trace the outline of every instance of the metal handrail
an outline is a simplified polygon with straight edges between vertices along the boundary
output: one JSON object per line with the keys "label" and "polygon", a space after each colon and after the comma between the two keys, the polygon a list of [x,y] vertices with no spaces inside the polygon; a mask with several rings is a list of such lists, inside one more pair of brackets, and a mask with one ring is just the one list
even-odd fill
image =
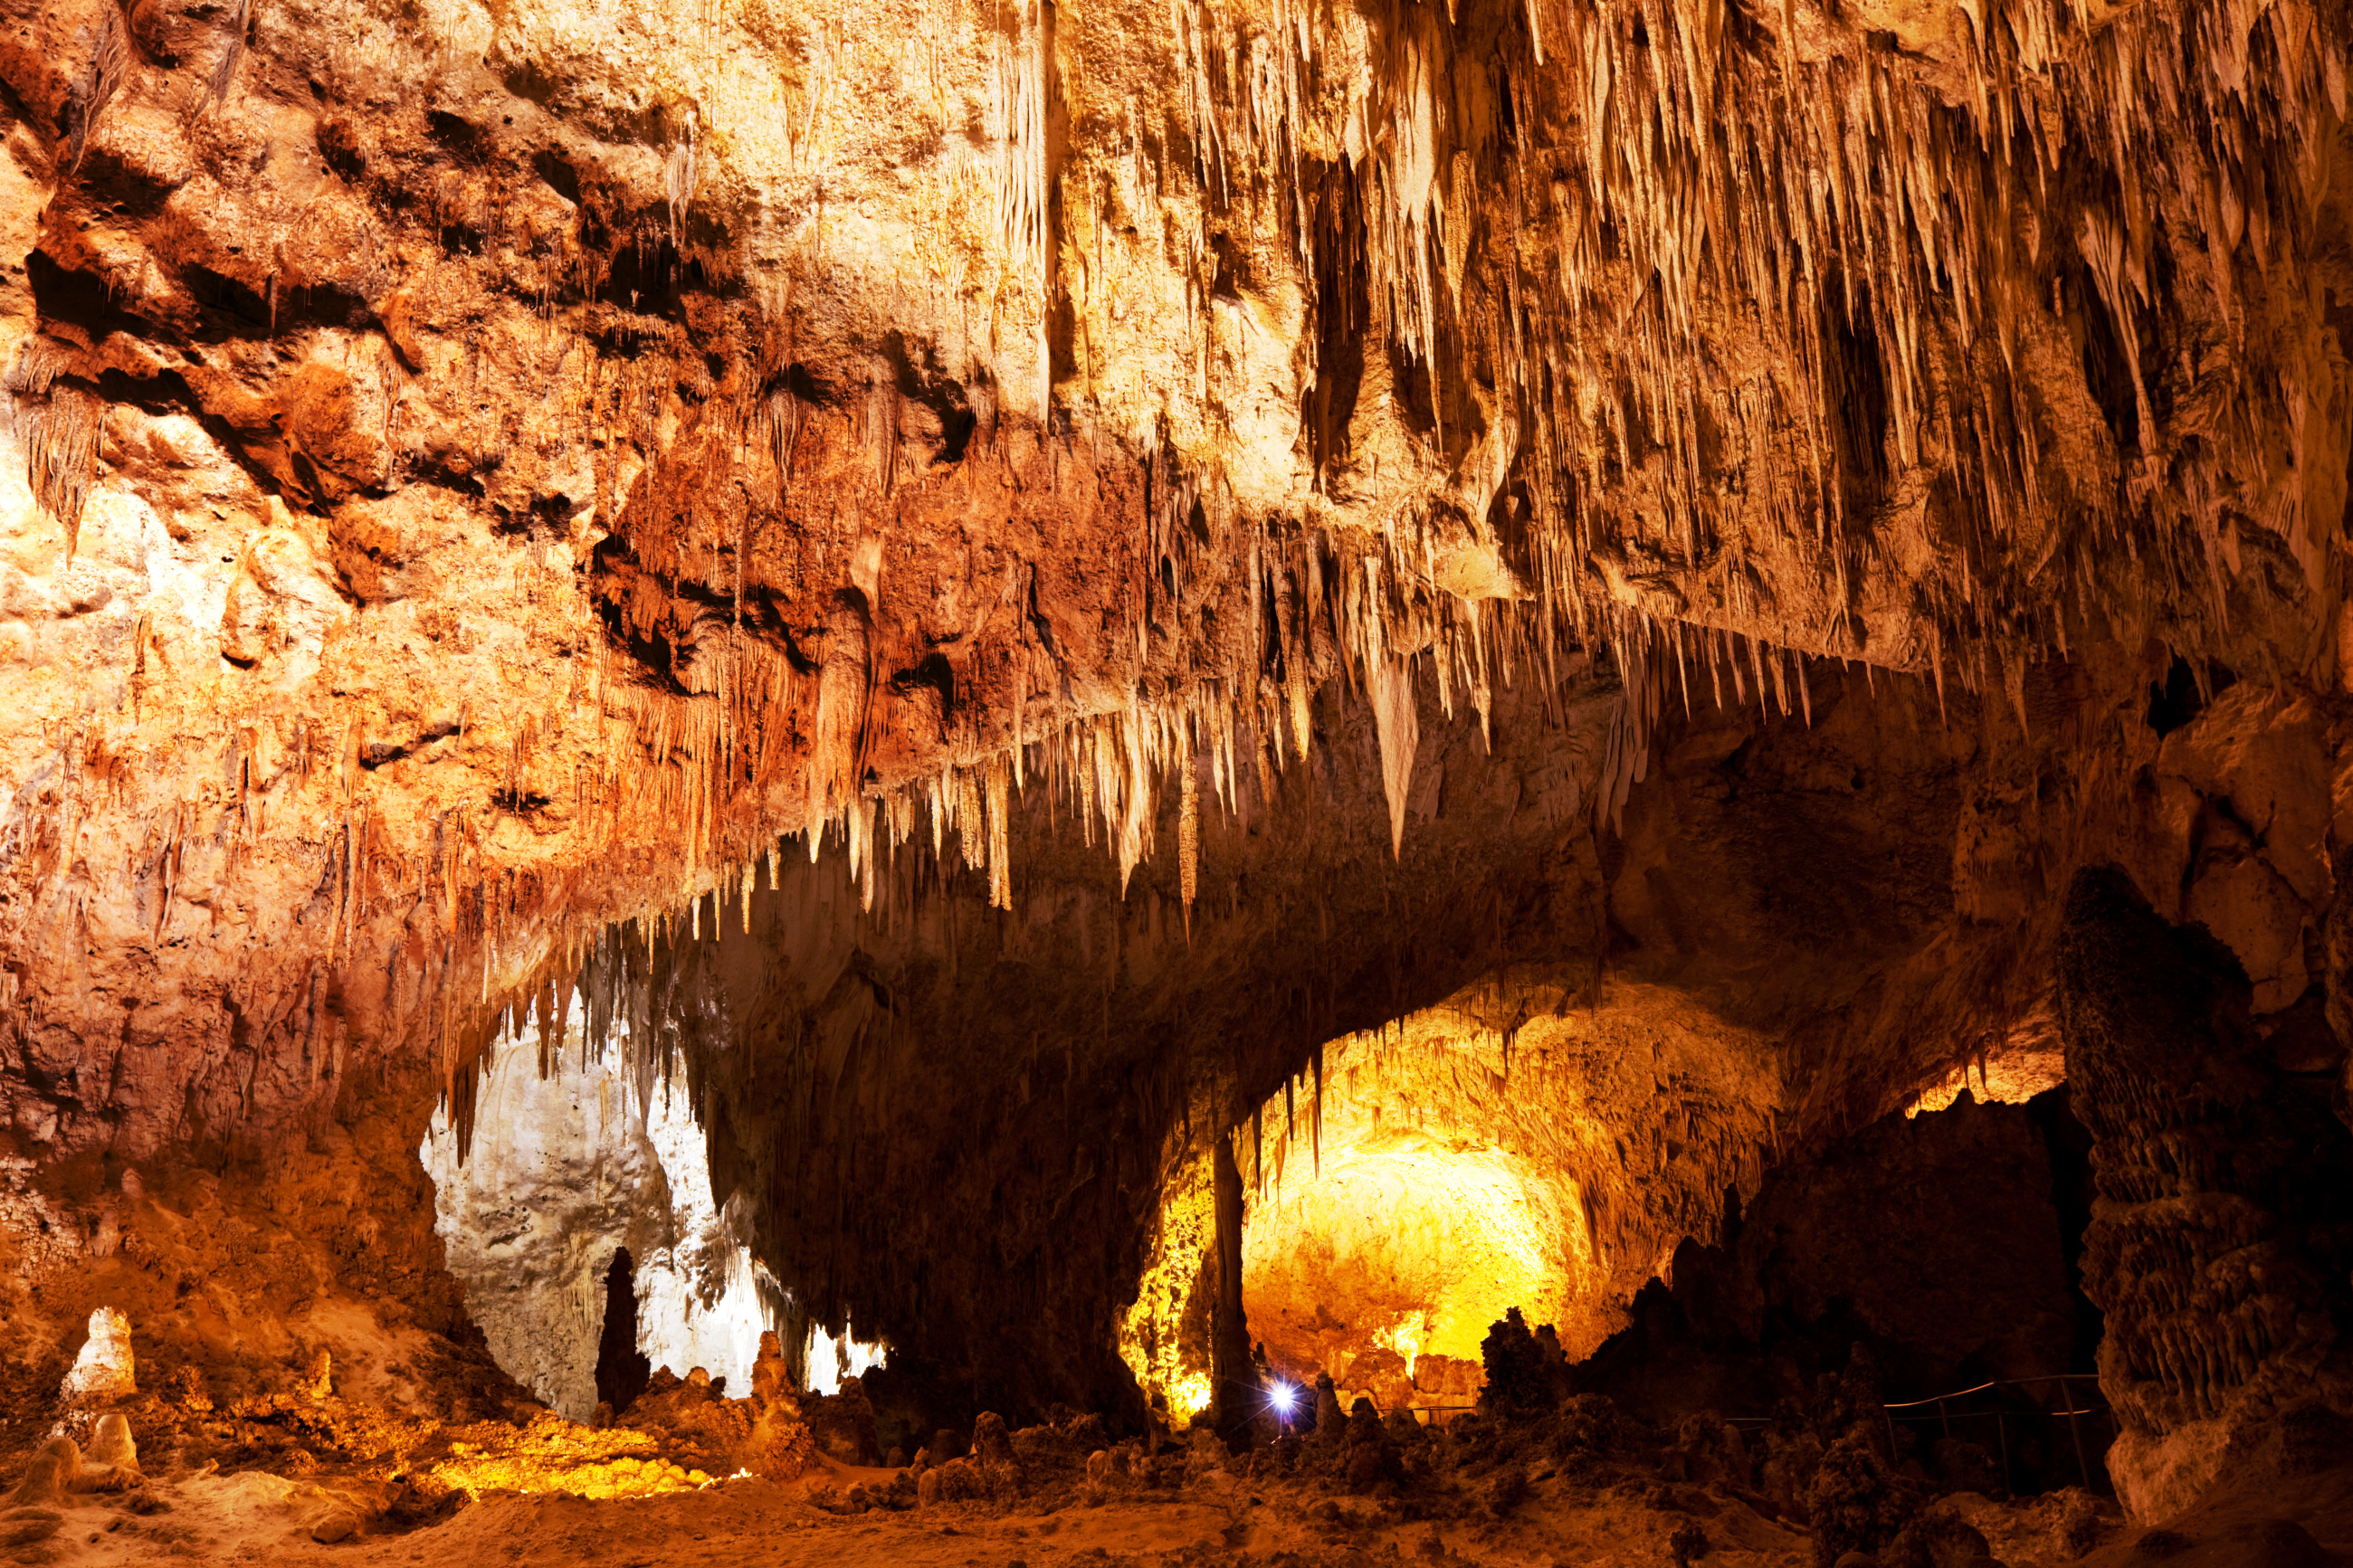
{"label": "metal handrail", "polygon": [[[1974,1386],[1914,1401],[1883,1404],[1883,1419],[1888,1425],[1890,1442],[1894,1442],[1894,1423],[1900,1419],[1908,1423],[1934,1419],[1938,1422],[1946,1437],[1951,1436],[1953,1415],[1947,1407],[1950,1401],[2000,1388],[2056,1382],[2063,1385],[2083,1380],[2097,1384],[2097,1373],[2051,1373],[2008,1380],[1991,1380]],[[2040,1415],[2066,1418],[2084,1487],[2094,1489],[2080,1425],[2081,1416],[2105,1414],[2113,1417],[2113,1408],[2104,1404],[2075,1408],[2071,1402],[2068,1409],[2039,1411]],[[1961,1419],[1989,1416],[1995,1420],[2004,1488],[2011,1483],[2006,1417],[2025,1413],[1995,1409],[1989,1411],[1962,1412]],[[1763,1426],[1772,1425],[1773,1417],[1730,1417],[1727,1425]],[[1934,1415],[1895,1415],[1895,1412],[1923,1409],[1934,1405]]]}
{"label": "metal handrail", "polygon": [[[1935,1406],[1934,1418],[1942,1426],[1944,1436],[1951,1436],[1952,1414],[1947,1409],[1947,1402],[2000,1388],[2056,1382],[2063,1386],[2075,1382],[2098,1383],[2097,1373],[2052,1373],[2006,1380],[1991,1380],[1974,1386],[1912,1401],[1886,1403],[1882,1407],[1892,1445],[1895,1420],[1912,1422],[1931,1419],[1926,1415],[1897,1415],[1894,1413]],[[2083,1484],[2088,1491],[2093,1489],[2079,1417],[2105,1414],[2113,1417],[2113,1408],[2105,1404],[2076,1408],[2040,1411],[2041,1415],[2067,1418]],[[1962,1413],[1962,1418],[1991,1416],[1996,1422],[2003,1486],[2010,1485],[2010,1461],[2005,1416],[2024,1413],[1996,1410]],[[1427,1426],[1429,1414],[1477,1410],[1476,1402],[1466,1405],[1407,1405],[1402,1406]],[[1726,1426],[1761,1427],[1774,1424],[1775,1416],[1736,1416],[1725,1418]]]}
{"label": "metal handrail", "polygon": [[1891,1410],[1910,1408],[1936,1404],[1995,1388],[2055,1381],[2063,1383],[2080,1380],[2097,1381],[2097,1373],[2053,1373],[2006,1380],[1990,1380],[1978,1385],[1915,1401],[1888,1403],[1884,1407]]}

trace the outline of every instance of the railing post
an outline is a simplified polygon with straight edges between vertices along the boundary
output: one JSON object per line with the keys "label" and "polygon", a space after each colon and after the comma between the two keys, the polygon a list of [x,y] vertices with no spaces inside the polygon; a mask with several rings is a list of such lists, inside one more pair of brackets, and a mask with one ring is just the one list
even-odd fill
{"label": "railing post", "polygon": [[2071,1381],[2063,1379],[2062,1385],[2066,1404],[2072,1438],[2078,1460],[2083,1484],[2086,1491],[2094,1490],[2088,1473],[2088,1464],[2081,1435],[2078,1413],[2073,1400]]}
{"label": "railing post", "polygon": [[2002,1484],[2005,1491],[2016,1495],[2010,1473],[2006,1427],[2002,1413],[1998,1406],[1994,1413],[2000,1453]]}

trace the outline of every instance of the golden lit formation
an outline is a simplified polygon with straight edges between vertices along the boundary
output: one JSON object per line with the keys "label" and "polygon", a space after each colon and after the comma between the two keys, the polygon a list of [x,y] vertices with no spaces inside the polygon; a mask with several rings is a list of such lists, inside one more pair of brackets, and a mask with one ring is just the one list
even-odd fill
{"label": "golden lit formation", "polygon": [[1165,1406],[1171,1423],[1180,1427],[1210,1405],[1214,1394],[1208,1347],[1210,1301],[1203,1288],[1205,1263],[1212,1246],[1213,1226],[1210,1161],[1204,1156],[1185,1161],[1165,1184],[1147,1261],[1140,1278],[1135,1301],[1123,1310],[1119,1332],[1119,1352],[1148,1401]]}

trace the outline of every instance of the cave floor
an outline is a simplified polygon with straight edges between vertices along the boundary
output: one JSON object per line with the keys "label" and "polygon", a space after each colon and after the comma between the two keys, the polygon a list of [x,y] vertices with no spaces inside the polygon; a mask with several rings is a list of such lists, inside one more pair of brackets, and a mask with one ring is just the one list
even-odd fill
{"label": "cave floor", "polygon": [[[1655,1568],[1678,1562],[1672,1537],[1695,1526],[1707,1539],[1704,1563],[1725,1568],[1800,1568],[1814,1562],[1810,1539],[1711,1489],[1536,1482],[1525,1500],[1500,1520],[1461,1496],[1387,1501],[1337,1495],[1318,1485],[1210,1475],[1176,1492],[1068,1504],[968,1502],[845,1516],[811,1502],[891,1473],[830,1465],[792,1486],[751,1478],[658,1497],[594,1500],[566,1495],[490,1495],[434,1526],[321,1545],[307,1537],[322,1489],[259,1471],[156,1479],[147,1491],[164,1510],[138,1515],[111,1497],[69,1507],[56,1533],[5,1554],[18,1561],[77,1568],[174,1561],[490,1568],[504,1563],[643,1568],[706,1563],[909,1564],[916,1568],[1041,1568],[1113,1563],[1166,1568],[1305,1568],[1388,1563],[1536,1564],[1543,1568]],[[2005,1504],[1967,1495],[1938,1502],[1979,1527],[2007,1568],[2114,1567],[2153,1560],[2140,1531],[2073,1491]],[[2158,1552],[2175,1568],[2270,1563],[2259,1536],[2261,1521],[2288,1512],[2346,1562],[2353,1562],[2353,1471],[2311,1479],[2297,1491],[2221,1495],[2171,1525],[2179,1538]]]}
{"label": "cave floor", "polygon": [[[67,1524],[43,1545],[45,1563],[85,1568],[179,1560],[297,1564],[598,1564],[602,1568],[655,1568],[711,1563],[909,1565],[913,1568],[1042,1568],[1067,1563],[1314,1565],[1405,1561],[1442,1563],[1652,1565],[1673,1562],[1668,1538],[1692,1517],[1606,1492],[1576,1494],[1542,1484],[1510,1516],[1409,1520],[1398,1506],[1273,1483],[1212,1477],[1172,1496],[1066,1507],[1051,1513],[973,1502],[841,1517],[810,1504],[804,1487],[745,1479],[691,1493],[595,1500],[567,1496],[485,1498],[439,1525],[323,1546],[301,1537],[301,1498],[288,1498],[275,1478],[207,1477],[150,1486],[172,1510],[141,1520],[106,1503],[67,1510]],[[1738,1568],[1810,1563],[1807,1537],[1767,1521],[1738,1503],[1708,1503],[1709,1563]],[[888,1472],[843,1470],[837,1479],[879,1479]]]}

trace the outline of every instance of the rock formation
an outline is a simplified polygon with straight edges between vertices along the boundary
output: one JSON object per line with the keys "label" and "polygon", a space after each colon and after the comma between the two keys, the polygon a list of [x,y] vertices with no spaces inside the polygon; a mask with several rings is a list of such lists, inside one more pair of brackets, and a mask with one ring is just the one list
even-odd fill
{"label": "rock formation", "polygon": [[2306,1400],[2346,1408],[2348,1346],[2340,1326],[2353,1310],[2353,1139],[2324,1093],[2284,1075],[2250,1022],[2248,981],[2235,960],[2202,931],[2169,929],[2116,872],[2084,872],[2070,893],[2060,973],[2072,1078],[2091,1131],[2099,1199],[2085,1240],[2084,1285],[2105,1315],[2101,1381],[2125,1421],[2111,1469],[2127,1506],[2156,1518],[2190,1502],[2213,1481],[2234,1447],[2244,1452],[2266,1436],[2263,1417]]}
{"label": "rock formation", "polygon": [[[1664,1274],[1633,1299],[1631,1327],[1577,1370],[1579,1387],[1609,1394],[1630,1411],[1672,1422],[1693,1411],[1768,1412],[1783,1400],[1810,1398],[1819,1377],[1843,1373],[1856,1342],[1869,1349],[1885,1398],[1905,1403],[1995,1381],[2039,1380],[2023,1389],[2028,1408],[2065,1409],[2073,1403],[2054,1378],[2071,1372],[2077,1315],[2053,1193],[2052,1153],[2028,1107],[1961,1102],[1945,1110],[1884,1120],[1810,1158],[1774,1170],[1745,1205],[1735,1193],[1716,1237],[1683,1242]],[[2067,1116],[2063,1104],[2035,1109]]]}
{"label": "rock formation", "polygon": [[[446,1462],[485,1489],[524,1446],[636,1477],[673,1459],[534,1420],[519,1384],[584,1417],[617,1251],[677,1322],[750,1301],[731,1347],[675,1352],[712,1456],[825,1444],[827,1407],[739,1409],[741,1378],[856,1340],[892,1347],[836,1409],[860,1458],[994,1410],[1017,1432],[921,1486],[1008,1494],[1019,1434],[1073,1405],[1134,1433],[1182,1382],[1255,1387],[1247,1357],[1390,1353],[1425,1288],[1409,1269],[1383,1329],[1193,1320],[1250,1270],[1231,1188],[1270,1226],[1296,1172],[1366,1150],[1489,1172],[1569,1354],[1600,1344],[1687,1241],[1715,1240],[1730,1195],[1861,1194],[1954,1121],[1869,1132],[1933,1084],[2062,1037],[2098,1201],[2050,1231],[2106,1319],[2099,1363],[2135,1506],[2178,1500],[2308,1398],[2353,1413],[2338,1352],[2352,929],[2335,862],[2353,836],[2353,633],[2342,591],[2353,438],[2353,184],[2344,7],[2310,0],[1723,5],[1709,0],[1229,0],[511,7],[367,0],[15,0],[0,54],[0,1232],[24,1431],[47,1431],[88,1311],[129,1312],[142,1374],[101,1353],[68,1394],[153,1401],[192,1446],[283,1458],[333,1399],[456,1428],[520,1412],[524,1433]],[[1303,1303],[1382,1263],[1371,1226],[1329,1269],[1285,1255]],[[1873,1513],[1891,1456],[1854,1449],[1834,1466]],[[1410,1470],[1351,1425],[1367,1489]]]}
{"label": "rock formation", "polygon": [[135,1361],[129,1322],[122,1313],[110,1307],[100,1307],[90,1315],[88,1335],[59,1390],[62,1401],[69,1407],[101,1407],[136,1394]]}
{"label": "rock formation", "polygon": [[741,1393],[751,1385],[763,1328],[782,1291],[725,1232],[711,1191],[702,1136],[687,1110],[683,1085],[643,1084],[621,1073],[621,1054],[592,1058],[576,1024],[555,1038],[544,1067],[529,1046],[496,1054],[478,1092],[475,1136],[463,1153],[448,1117],[438,1117],[420,1152],[435,1188],[436,1225],[448,1268],[465,1287],[468,1310],[501,1365],[567,1419],[587,1421],[599,1402],[600,1346],[614,1312],[610,1287],[617,1259],[625,1278],[633,1350],[676,1377],[701,1366]]}

